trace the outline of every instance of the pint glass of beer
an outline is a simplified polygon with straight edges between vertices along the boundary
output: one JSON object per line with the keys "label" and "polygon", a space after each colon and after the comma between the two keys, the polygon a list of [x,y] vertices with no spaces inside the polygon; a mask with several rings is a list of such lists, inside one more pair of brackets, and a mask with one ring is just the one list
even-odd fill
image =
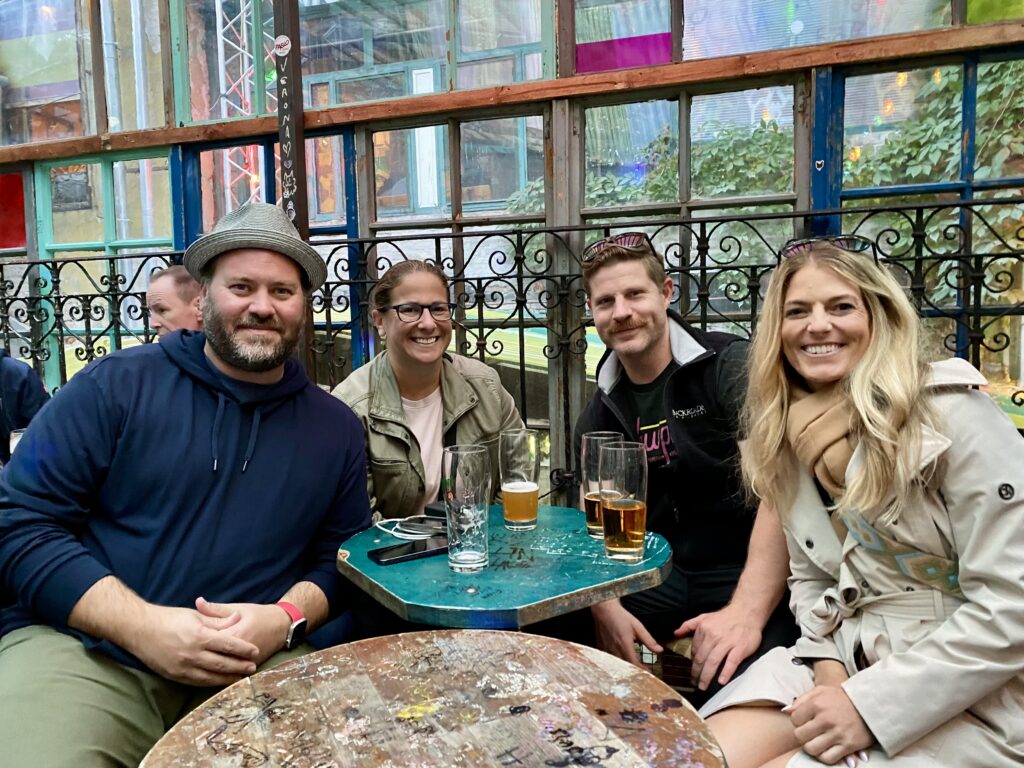
{"label": "pint glass of beer", "polygon": [[538,431],[529,429],[522,429],[502,432],[499,437],[499,454],[501,485],[505,527],[510,530],[531,530],[537,526],[538,499],[539,493],[538,474],[539,458]]}
{"label": "pint glass of beer", "polygon": [[598,539],[603,538],[603,530],[600,501],[599,470],[600,449],[602,445],[623,441],[623,435],[617,432],[603,431],[587,432],[582,436],[580,462],[582,503],[585,514],[587,534]]}
{"label": "pint glass of beer", "polygon": [[606,554],[610,558],[623,561],[636,562],[643,558],[646,521],[647,460],[643,444],[630,442],[603,444],[600,449],[599,468],[599,488],[601,496],[601,511]]}

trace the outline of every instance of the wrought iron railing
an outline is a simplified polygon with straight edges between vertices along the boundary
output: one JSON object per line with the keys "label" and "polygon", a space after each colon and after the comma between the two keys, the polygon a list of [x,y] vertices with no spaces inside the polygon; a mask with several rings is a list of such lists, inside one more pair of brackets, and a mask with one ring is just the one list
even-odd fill
{"label": "wrought iron railing", "polygon": [[[580,277],[579,255],[587,243],[611,231],[644,229],[663,253],[676,286],[675,305],[691,324],[749,334],[754,328],[767,279],[784,241],[825,227],[866,236],[875,244],[877,255],[899,277],[924,319],[926,354],[933,359],[958,354],[982,369],[992,383],[990,390],[1006,409],[1024,411],[1022,329],[1024,314],[1024,197],[975,201],[848,209],[827,212],[769,213],[637,222],[555,229],[525,226],[503,230],[413,234],[361,240],[314,240],[328,264],[329,280],[312,298],[315,332],[310,344],[318,383],[333,386],[378,349],[367,298],[376,278],[395,262],[413,257],[434,260],[451,276],[453,293],[459,304],[455,341],[457,351],[496,364],[527,421],[550,426],[552,482],[556,487],[565,481],[564,468],[571,466],[570,429],[589,393],[586,372],[592,373],[596,356]],[[0,320],[5,345],[16,356],[34,361],[52,385],[61,385],[81,365],[109,351],[153,338],[142,303],[149,273],[179,258],[171,252],[35,261],[0,259]]]}

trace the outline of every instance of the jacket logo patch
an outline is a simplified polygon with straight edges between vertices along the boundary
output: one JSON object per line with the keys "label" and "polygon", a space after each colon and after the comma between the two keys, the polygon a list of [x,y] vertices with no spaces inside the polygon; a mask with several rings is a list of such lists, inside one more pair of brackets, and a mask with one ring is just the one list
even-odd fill
{"label": "jacket logo patch", "polygon": [[672,412],[673,417],[677,419],[685,419],[699,416],[706,415],[707,411],[704,405],[698,405],[693,407],[681,409],[673,409]]}

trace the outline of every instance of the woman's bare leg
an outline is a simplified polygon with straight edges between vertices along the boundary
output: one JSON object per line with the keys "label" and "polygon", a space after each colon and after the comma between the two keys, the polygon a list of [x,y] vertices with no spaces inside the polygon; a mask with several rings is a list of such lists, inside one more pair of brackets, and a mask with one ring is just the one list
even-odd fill
{"label": "woman's bare leg", "polygon": [[758,768],[782,756],[790,756],[801,747],[795,736],[789,717],[782,713],[777,704],[766,706],[741,706],[728,708],[708,717],[706,722],[722,749],[730,768]]}

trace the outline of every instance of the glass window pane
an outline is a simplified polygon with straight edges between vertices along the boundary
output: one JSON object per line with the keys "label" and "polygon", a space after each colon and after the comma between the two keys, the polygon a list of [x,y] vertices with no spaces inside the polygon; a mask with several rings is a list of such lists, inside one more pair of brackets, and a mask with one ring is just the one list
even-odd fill
{"label": "glass window pane", "polygon": [[912,0],[865,2],[814,2],[787,0],[684,0],[683,58],[688,60],[721,56],[929,29],[949,25],[951,17],[949,0]]}
{"label": "glass window pane", "polygon": [[[209,231],[222,216],[249,202],[258,201],[268,202],[267,172],[273,172],[277,176],[279,163],[275,154],[275,168],[267,169],[262,145],[250,144],[200,152],[203,223],[203,232]],[[279,184],[275,184],[275,189],[280,189]]]}
{"label": "glass window pane", "polygon": [[[981,351],[981,371],[989,380],[988,393],[1013,419],[1019,428],[1024,428],[1024,404],[1014,402],[1013,394],[1024,387],[1024,317],[1009,312],[1019,311],[1024,299],[1024,257],[1024,227],[1024,204],[992,204],[975,207],[973,217],[973,253],[983,254],[986,271],[983,283],[982,303],[987,307],[1004,307],[1008,312],[987,317],[983,320],[985,343]],[[987,190],[976,194],[977,198],[1017,197],[1024,194],[1024,189]]]}
{"label": "glass window pane", "polygon": [[962,71],[960,67],[937,67],[849,78],[846,83],[843,187],[869,187],[959,179],[962,93]]}
{"label": "glass window pane", "polygon": [[[446,55],[446,14],[444,0],[407,0],[403,2],[318,2],[314,0],[302,0],[299,4],[304,83],[326,82],[338,84],[335,103],[347,103],[445,90],[437,71],[444,63]],[[306,89],[307,107],[310,92]],[[420,64],[409,67],[413,61]]]}
{"label": "glass window pane", "polygon": [[466,214],[489,213],[509,207],[521,212],[543,210],[544,193],[543,138],[542,117],[520,117],[516,118],[467,122],[461,124],[461,176],[463,209]]}
{"label": "glass window pane", "polygon": [[262,0],[262,30],[261,41],[262,63],[264,75],[263,87],[266,107],[264,112],[277,114],[277,79],[276,60],[273,53],[275,37],[273,0]]}
{"label": "glass window pane", "polygon": [[[493,0],[463,0],[457,4],[459,61],[457,83],[457,88],[468,88],[501,85],[523,80],[534,79],[540,75],[521,65],[517,75],[516,61],[529,51],[538,56],[541,49],[541,0],[511,0],[502,4],[500,13],[496,13]],[[472,54],[472,60],[468,62],[463,54]]]}
{"label": "glass window pane", "polygon": [[405,72],[387,75],[342,81],[338,83],[338,104],[344,104],[400,97],[407,94],[406,77]]}
{"label": "glass window pane", "polygon": [[691,193],[694,198],[703,198],[792,192],[794,184],[793,88],[785,86],[693,97],[691,108]]}
{"label": "glass window pane", "polygon": [[988,179],[1006,177],[1024,177],[1024,60],[981,64],[978,68],[977,122],[975,179]]}
{"label": "glass window pane", "polygon": [[514,58],[506,58],[483,61],[475,61],[459,64],[457,70],[457,88],[464,89],[501,85],[514,82],[515,62]]}
{"label": "glass window pane", "polygon": [[21,173],[0,174],[0,200],[5,201],[0,207],[0,249],[24,249],[26,245],[26,228],[24,183]]}
{"label": "glass window pane", "polygon": [[967,24],[977,24],[1024,18],[1024,0],[967,0]]}
{"label": "glass window pane", "polygon": [[52,219],[52,239],[56,243],[104,242],[104,219],[105,215],[101,182],[101,167],[95,163],[75,163],[50,168],[49,173]]}
{"label": "glass window pane", "polygon": [[[446,275],[451,279],[453,275],[452,246],[451,230],[447,229],[418,229],[411,231],[381,231],[375,234],[379,241],[365,254],[368,269],[375,270],[378,277],[392,266],[402,261],[413,259],[430,261],[441,266]],[[453,339],[451,350],[455,352]]]}
{"label": "glass window pane", "polygon": [[164,125],[164,96],[159,17],[155,4],[130,3],[121,5],[116,11],[113,2],[100,3],[104,43],[104,70],[106,81],[108,120],[111,131],[134,130]]}
{"label": "glass window pane", "polygon": [[626,0],[622,2],[609,2],[605,0],[579,0],[575,3],[576,35],[576,73],[650,65],[670,62],[672,53],[671,20],[669,0]]}
{"label": "glass window pane", "polygon": [[633,203],[678,201],[679,178],[678,161],[678,100],[661,100],[647,102],[587,109],[585,113],[585,206],[590,207],[616,207]]}
{"label": "glass window pane", "polygon": [[167,158],[116,161],[112,164],[116,229],[117,240],[168,239],[172,237],[170,190]]}
{"label": "glass window pane", "polygon": [[448,168],[447,141],[447,126],[425,126],[417,128],[377,132],[373,134],[377,219],[398,217],[435,216],[450,212],[449,193],[447,188]]}
{"label": "glass window pane", "polygon": [[309,212],[311,225],[344,225],[346,221],[346,210],[344,180],[344,156],[341,136],[324,136],[305,140]]}
{"label": "glass window pane", "polygon": [[32,0],[9,0],[0,3],[0,102],[2,106],[0,128],[0,146],[75,137],[91,131],[91,112],[83,116],[83,92],[91,95],[91,79],[82,80],[80,54],[89,47],[89,34],[86,28],[79,35],[75,20],[87,18],[75,0],[49,0],[45,4]]}
{"label": "glass window pane", "polygon": [[[194,121],[214,120],[255,114],[254,53],[253,48],[255,16],[253,3],[248,0],[224,0],[220,4],[205,0],[185,0],[184,4],[191,105],[191,114]],[[262,57],[262,46],[255,54]]]}
{"label": "glass window pane", "polygon": [[541,43],[541,0],[508,0],[502,3],[498,13],[493,0],[462,0],[457,4],[458,10],[460,52],[478,52]]}

